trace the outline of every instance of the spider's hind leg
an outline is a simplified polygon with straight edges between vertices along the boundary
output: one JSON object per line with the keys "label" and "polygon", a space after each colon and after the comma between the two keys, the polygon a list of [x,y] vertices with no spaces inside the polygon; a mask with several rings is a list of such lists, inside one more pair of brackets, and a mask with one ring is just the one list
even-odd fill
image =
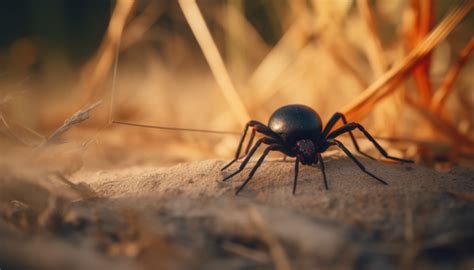
{"label": "spider's hind leg", "polygon": [[[238,146],[233,160],[232,160],[224,166],[221,170],[222,171],[229,167],[239,159],[247,155],[253,142],[255,135],[256,131],[276,140],[280,140],[277,134],[275,133],[269,128],[260,122],[253,120],[252,120],[247,123],[245,127]],[[244,156],[240,156],[243,144],[249,127],[252,127],[252,131],[251,136],[247,145]]]}
{"label": "spider's hind leg", "polygon": [[240,165],[239,169],[238,169],[229,175],[224,178],[223,181],[225,181],[231,178],[243,170],[251,158],[262,143],[267,144],[271,144],[275,142],[273,139],[266,137],[265,137],[258,140],[257,141],[243,161]]}

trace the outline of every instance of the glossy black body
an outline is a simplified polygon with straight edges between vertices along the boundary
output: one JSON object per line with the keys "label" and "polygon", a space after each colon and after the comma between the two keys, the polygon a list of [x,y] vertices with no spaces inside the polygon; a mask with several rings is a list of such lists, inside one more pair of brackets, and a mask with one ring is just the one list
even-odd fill
{"label": "glossy black body", "polygon": [[293,146],[298,140],[308,139],[313,141],[317,141],[321,135],[322,131],[322,122],[320,117],[316,111],[309,107],[304,105],[294,104],[296,105],[290,105],[284,106],[276,110],[271,116],[268,123],[268,127],[282,138],[287,146]]}

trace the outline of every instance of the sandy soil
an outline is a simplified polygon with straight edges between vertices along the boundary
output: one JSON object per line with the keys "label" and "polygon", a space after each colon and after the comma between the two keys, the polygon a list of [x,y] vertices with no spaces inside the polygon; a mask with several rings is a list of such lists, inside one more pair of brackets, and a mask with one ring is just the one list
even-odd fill
{"label": "sandy soil", "polygon": [[[414,269],[471,269],[474,265],[474,167],[456,167],[448,172],[440,172],[413,164],[389,164],[360,158],[370,171],[389,182],[389,186],[382,185],[363,173],[348,159],[338,154],[332,154],[325,159],[330,190],[325,191],[320,168],[301,166],[297,195],[292,196],[293,162],[271,159],[264,163],[248,186],[237,197],[233,194],[249,172],[249,167],[230,181],[222,182],[222,178],[238,166],[233,167],[222,173],[219,169],[226,163],[220,159],[189,163],[164,168],[145,166],[91,172],[81,171],[71,177],[74,189],[83,199],[43,199],[32,202],[27,195],[12,195],[16,187],[4,182],[4,194],[9,194],[0,224],[0,269],[105,269],[237,269]],[[41,192],[41,188],[33,187],[34,193]]]}

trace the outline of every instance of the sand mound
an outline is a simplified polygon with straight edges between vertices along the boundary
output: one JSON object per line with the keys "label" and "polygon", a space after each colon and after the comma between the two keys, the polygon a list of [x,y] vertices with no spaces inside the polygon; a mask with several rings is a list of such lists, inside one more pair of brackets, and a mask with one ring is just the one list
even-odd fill
{"label": "sand mound", "polygon": [[[337,154],[326,157],[326,168],[330,189],[325,191],[320,168],[301,166],[297,195],[292,196],[293,162],[271,159],[264,164],[241,194],[235,197],[234,192],[245,179],[254,163],[230,181],[222,183],[221,179],[235,169],[237,165],[224,172],[219,171],[226,162],[215,160],[180,164],[169,168],[135,167],[95,172],[79,172],[70,180],[94,191],[98,198],[69,203],[60,208],[60,219],[52,230],[56,233],[34,240],[43,242],[44,246],[26,244],[30,249],[35,247],[38,254],[48,245],[65,259],[71,256],[71,249],[84,254],[94,254],[92,264],[113,266],[119,263],[121,268],[208,269],[309,269],[322,268],[339,269],[344,268],[431,267],[441,263],[449,267],[471,267],[473,253],[470,243],[474,242],[474,205],[471,197],[474,192],[473,169],[459,167],[444,173],[412,164],[388,164],[361,158],[367,169],[388,182],[390,186],[384,186],[359,170],[350,160]],[[77,269],[85,269],[91,265],[78,264]]]}

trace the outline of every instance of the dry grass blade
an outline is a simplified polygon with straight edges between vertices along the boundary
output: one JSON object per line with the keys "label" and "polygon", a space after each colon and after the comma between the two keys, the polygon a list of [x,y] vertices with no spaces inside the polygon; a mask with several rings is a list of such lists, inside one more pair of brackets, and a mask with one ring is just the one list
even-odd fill
{"label": "dry grass blade", "polygon": [[134,44],[143,39],[146,33],[165,11],[165,9],[161,2],[159,1],[150,0],[150,1],[142,13],[131,21],[123,33],[123,37],[121,42],[120,51],[126,50]]}
{"label": "dry grass blade", "polygon": [[[432,27],[434,20],[435,13],[434,10],[434,5],[432,0],[424,1],[412,0],[411,2],[415,15],[414,25],[409,26],[411,31],[409,37],[408,35],[410,48],[414,47],[428,34]],[[429,72],[431,63],[430,59],[431,53],[430,53],[420,61],[420,63],[415,66],[413,70],[413,75],[419,95],[420,101],[424,104],[429,104],[432,97],[432,88],[429,76]]]}
{"label": "dry grass blade", "polygon": [[336,44],[332,44],[334,45],[328,47],[328,49],[331,55],[334,60],[342,69],[346,71],[348,75],[352,77],[356,83],[360,86],[361,90],[367,88],[369,84],[362,74],[354,67],[355,65],[350,63],[350,56],[349,58],[347,54],[344,54],[341,50]]}
{"label": "dry grass blade", "polygon": [[291,266],[287,255],[284,249],[278,240],[269,231],[264,219],[261,215],[256,208],[253,207],[249,209],[250,218],[253,222],[258,230],[263,239],[269,247],[270,253],[275,265],[275,269],[280,270],[290,270]]}
{"label": "dry grass blade", "polygon": [[446,101],[448,96],[452,92],[454,83],[458,77],[463,67],[470,55],[474,48],[474,38],[471,38],[467,45],[462,51],[458,59],[448,73],[440,86],[433,97],[431,101],[431,108],[435,113],[440,114]]}
{"label": "dry grass blade", "polygon": [[369,31],[371,37],[371,41],[372,45],[367,47],[366,52],[372,68],[374,71],[376,76],[380,76],[385,72],[387,64],[384,56],[384,52],[381,41],[378,34],[375,19],[371,11],[368,0],[357,0],[357,5],[359,12],[364,20]]}
{"label": "dry grass blade", "polygon": [[345,114],[349,118],[354,121],[360,120],[364,116],[372,109],[372,106],[367,106],[368,103],[374,103],[394,91],[399,83],[401,83],[411,69],[415,66],[427,55],[433,50],[433,48],[446,38],[468,13],[472,10],[474,2],[469,0],[463,0],[452,10],[449,13],[438,26],[401,61],[388,71],[371,85],[367,89],[348,104],[342,108],[341,112]]}
{"label": "dry grass blade", "polygon": [[[37,144],[29,142],[29,141],[24,139],[19,136],[16,135],[13,131],[10,125],[2,114],[0,112],[0,121],[5,127],[6,131],[4,131],[0,130],[5,136],[18,142],[26,146],[36,146]],[[45,137],[37,132],[25,126],[21,125],[18,123],[13,123],[13,125],[17,128],[19,128],[25,131],[30,135],[33,135],[37,140],[37,141],[41,142],[45,141]]]}
{"label": "dry grass blade", "polygon": [[[309,72],[309,68],[304,70],[298,67],[298,63],[314,50],[313,44],[309,43],[299,50],[291,59],[287,58],[288,62],[285,62],[284,69],[275,71],[278,72],[280,71],[285,73],[278,76],[274,77],[274,80],[270,80],[262,83],[269,83],[260,88],[253,84],[253,88],[256,94],[252,101],[251,108],[253,109],[257,109],[261,107],[261,105],[274,98],[281,91],[291,85],[295,84],[295,75],[304,73]],[[269,75],[274,76],[275,74]]]}
{"label": "dry grass blade", "polygon": [[20,142],[24,144],[23,140],[14,134],[11,129],[8,123],[2,114],[0,112],[0,121],[3,125],[5,127],[5,131],[1,130],[0,131],[4,136],[13,140]]}
{"label": "dry grass blade", "polygon": [[195,0],[179,0],[179,4],[190,27],[198,42],[215,78],[223,94],[235,115],[241,124],[245,125],[250,118],[250,116],[235,88],[228,73],[223,60],[213,39],[204,19]]}
{"label": "dry grass blade", "polygon": [[440,131],[441,133],[446,135],[449,140],[450,138],[456,147],[460,148],[464,148],[470,151],[474,150],[474,140],[466,135],[460,133],[456,127],[447,119],[440,115],[436,115],[430,111],[423,105],[413,100],[407,96],[405,96],[405,99],[410,106],[412,107],[426,119],[431,122],[433,127]]}
{"label": "dry grass blade", "polygon": [[265,97],[272,96],[274,90],[273,86],[276,80],[280,77],[290,64],[294,62],[299,51],[303,49],[307,45],[309,40],[307,37],[308,32],[305,28],[306,18],[301,18],[294,22],[279,41],[267,55],[255,70],[251,76],[249,81],[256,92],[256,104],[263,101]]}
{"label": "dry grass blade", "polygon": [[63,125],[54,132],[53,133],[40,147],[43,147],[57,140],[62,134],[66,132],[74,125],[82,122],[86,120],[90,117],[90,112],[97,107],[102,103],[102,101],[98,101],[91,105],[90,105],[83,109],[77,112],[65,121]]}
{"label": "dry grass blade", "polygon": [[[5,131],[0,129],[0,131],[4,136],[9,138],[26,146],[32,146],[36,145],[16,135],[11,126],[5,117],[2,111],[2,106],[17,98],[19,96],[25,94],[28,90],[23,90],[18,92],[10,92],[3,96],[0,100],[0,121],[3,125],[5,127]],[[33,130],[16,122],[10,121],[15,127],[27,132],[30,135],[41,141],[45,140],[44,136]]]}
{"label": "dry grass blade", "polygon": [[85,66],[82,77],[82,84],[84,87],[84,95],[87,101],[92,99],[96,91],[100,89],[106,78],[108,72],[109,72],[115,58],[117,48],[118,48],[122,37],[126,21],[132,11],[135,1],[131,0],[117,0],[106,34],[99,50],[94,58]]}
{"label": "dry grass blade", "polygon": [[27,90],[21,90],[23,91],[16,92],[12,92],[8,93],[1,98],[0,99],[0,106],[4,105],[15,99],[19,96],[23,95],[23,94],[27,93]]}

